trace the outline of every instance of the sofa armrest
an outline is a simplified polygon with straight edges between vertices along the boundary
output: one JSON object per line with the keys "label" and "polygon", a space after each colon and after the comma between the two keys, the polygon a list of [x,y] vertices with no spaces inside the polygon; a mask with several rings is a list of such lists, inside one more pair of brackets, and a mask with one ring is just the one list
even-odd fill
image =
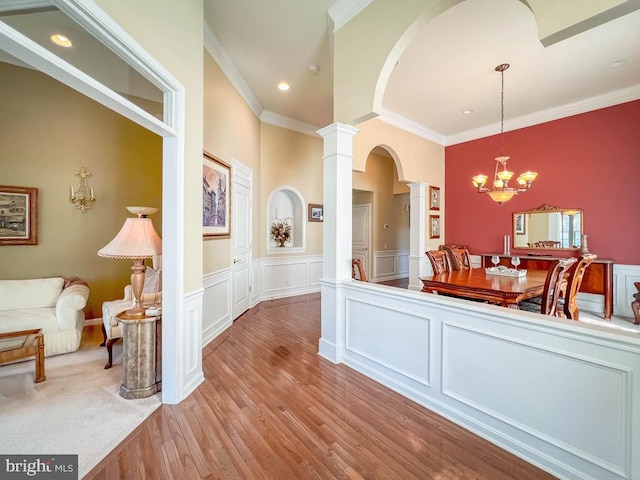
{"label": "sofa armrest", "polygon": [[76,328],[77,312],[85,307],[88,299],[90,290],[88,286],[80,284],[74,284],[62,290],[56,304],[56,315],[60,328],[64,330],[69,329]]}

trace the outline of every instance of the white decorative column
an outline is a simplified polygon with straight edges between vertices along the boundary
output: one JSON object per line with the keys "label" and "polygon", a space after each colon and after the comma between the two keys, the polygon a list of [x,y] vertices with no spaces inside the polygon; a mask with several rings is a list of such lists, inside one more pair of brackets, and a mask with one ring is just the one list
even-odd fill
{"label": "white decorative column", "polygon": [[427,206],[427,184],[420,182],[410,183],[410,245],[409,268],[409,289],[418,291],[422,289],[422,284],[419,278],[423,276],[427,276],[431,274],[431,268],[425,253],[426,249],[426,228]]}
{"label": "white decorative column", "polygon": [[352,235],[352,176],[353,154],[353,136],[360,130],[348,125],[335,123],[316,132],[323,137],[323,160],[324,164],[323,185],[323,277],[321,281],[321,337],[319,343],[319,354],[335,363],[340,363],[343,340],[344,313],[342,307],[340,282],[351,280]]}

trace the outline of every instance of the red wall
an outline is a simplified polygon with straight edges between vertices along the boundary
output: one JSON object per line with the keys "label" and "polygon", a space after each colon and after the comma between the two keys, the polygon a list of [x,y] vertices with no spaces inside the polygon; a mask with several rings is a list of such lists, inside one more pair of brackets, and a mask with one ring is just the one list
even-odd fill
{"label": "red wall", "polygon": [[495,166],[494,158],[500,154],[500,140],[498,135],[447,147],[445,151],[445,239],[447,243],[466,244],[472,253],[501,252],[503,247],[503,237],[511,232],[511,212],[535,208],[545,203],[555,206],[570,208],[582,208],[584,212],[584,232],[588,237],[588,249],[602,258],[612,259],[617,264],[640,265],[640,100],[505,133],[504,142],[505,154],[511,156],[507,167],[517,175],[527,170],[536,171],[540,174],[528,192],[519,194],[501,207],[487,196],[478,194],[471,182],[471,177],[481,172],[492,177]]}

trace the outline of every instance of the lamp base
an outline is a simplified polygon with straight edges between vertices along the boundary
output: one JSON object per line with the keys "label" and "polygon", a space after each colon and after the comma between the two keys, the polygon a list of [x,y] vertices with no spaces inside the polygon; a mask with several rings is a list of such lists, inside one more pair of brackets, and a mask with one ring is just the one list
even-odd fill
{"label": "lamp base", "polygon": [[136,319],[143,318],[146,316],[145,311],[145,307],[144,309],[141,305],[137,305],[133,308],[129,310],[128,310],[121,314],[121,316],[127,319]]}

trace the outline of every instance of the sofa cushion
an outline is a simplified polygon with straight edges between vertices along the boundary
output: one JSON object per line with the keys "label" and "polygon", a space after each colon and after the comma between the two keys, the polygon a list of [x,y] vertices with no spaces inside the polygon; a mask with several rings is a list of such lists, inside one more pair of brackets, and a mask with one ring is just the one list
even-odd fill
{"label": "sofa cushion", "polygon": [[0,311],[4,311],[22,309],[45,308],[55,307],[57,299],[62,291],[64,284],[64,278],[60,277],[54,277],[50,278],[43,278],[19,280],[0,280]]}

